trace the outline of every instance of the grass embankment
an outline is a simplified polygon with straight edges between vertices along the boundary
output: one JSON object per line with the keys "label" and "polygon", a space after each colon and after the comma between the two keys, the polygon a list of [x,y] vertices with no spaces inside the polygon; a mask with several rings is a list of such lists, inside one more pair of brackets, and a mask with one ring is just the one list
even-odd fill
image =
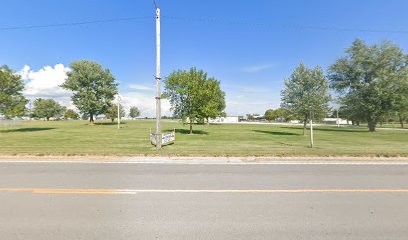
{"label": "grass embankment", "polygon": [[293,126],[261,125],[202,125],[194,126],[195,135],[188,135],[188,127],[174,121],[163,121],[163,130],[170,131],[176,127],[176,143],[165,147],[161,151],[156,151],[149,141],[149,128],[154,129],[155,121],[127,121],[119,131],[116,125],[109,122],[100,122],[93,126],[89,126],[85,121],[59,121],[55,122],[35,121],[27,121],[18,126],[0,129],[0,155],[151,155],[218,156],[408,156],[408,131],[391,131],[383,130],[373,133],[361,128],[341,127],[315,127],[315,148],[309,148],[309,136],[303,136],[301,127]]}

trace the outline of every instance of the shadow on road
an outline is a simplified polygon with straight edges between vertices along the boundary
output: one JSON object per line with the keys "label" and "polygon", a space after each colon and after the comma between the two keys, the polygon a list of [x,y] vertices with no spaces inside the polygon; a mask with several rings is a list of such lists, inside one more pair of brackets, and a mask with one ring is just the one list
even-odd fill
{"label": "shadow on road", "polygon": [[0,130],[1,133],[5,133],[22,132],[36,132],[41,131],[52,130],[56,128],[19,128],[17,129],[12,129],[4,130]]}

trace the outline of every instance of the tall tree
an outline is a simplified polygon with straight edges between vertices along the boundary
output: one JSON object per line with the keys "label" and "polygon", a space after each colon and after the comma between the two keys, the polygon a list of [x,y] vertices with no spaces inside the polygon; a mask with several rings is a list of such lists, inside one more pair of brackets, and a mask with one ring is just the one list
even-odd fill
{"label": "tall tree", "polygon": [[19,116],[23,116],[25,112],[25,105],[27,104],[28,100],[23,96],[22,92],[24,88],[24,83],[20,75],[17,74],[12,70],[6,66],[2,66],[0,69],[0,114],[7,118]]}
{"label": "tall tree", "polygon": [[172,72],[164,81],[165,85],[164,96],[168,98],[175,116],[184,119],[189,118],[190,134],[193,134],[193,123],[199,120],[220,114],[225,105],[224,98],[224,94],[219,87],[219,82],[213,78],[207,78],[207,74],[202,70],[198,70],[194,67],[189,70],[180,70]]}
{"label": "tall tree", "polygon": [[[408,74],[404,75],[405,74],[401,74],[399,78],[395,81],[397,82],[396,86],[397,86],[395,90],[393,95],[395,99],[393,103],[393,109],[397,115],[402,129],[403,127],[404,129],[404,122],[408,120]],[[408,69],[403,69],[406,70]]]}
{"label": "tall tree", "polygon": [[50,118],[55,117],[59,117],[63,115],[66,109],[66,108],[62,106],[54,100],[52,99],[48,99],[36,98],[33,105],[34,106],[33,111],[33,117],[44,118],[45,118],[48,122]]}
{"label": "tall tree", "polygon": [[135,106],[131,106],[130,108],[129,115],[132,119],[136,118],[140,116],[140,112],[138,108]]}
{"label": "tall tree", "polygon": [[72,101],[82,114],[89,115],[89,120],[91,124],[93,124],[95,115],[106,113],[112,102],[115,96],[118,92],[117,88],[118,84],[115,82],[115,78],[108,69],[103,69],[101,65],[95,62],[92,62],[85,60],[72,62],[70,66],[72,71],[68,73],[68,77],[62,87],[69,90],[73,91]]}
{"label": "tall tree", "polygon": [[340,95],[340,102],[348,111],[353,116],[360,121],[367,121],[369,131],[375,131],[378,122],[386,116],[391,109],[395,108],[395,102],[398,97],[399,88],[398,79],[406,79],[407,58],[398,46],[389,42],[384,42],[370,46],[367,45],[362,41],[358,39],[353,42],[351,47],[346,50],[347,55],[337,60],[329,69],[329,78],[331,82],[331,87],[337,91]]}
{"label": "tall tree", "polygon": [[[105,115],[106,115],[107,118],[111,119],[112,123],[118,116],[118,105],[116,104],[112,104],[108,109],[108,110]],[[120,103],[119,107],[120,115],[121,119],[123,116],[124,118],[126,114],[123,106]]]}
{"label": "tall tree", "polygon": [[328,104],[331,99],[329,92],[329,86],[328,81],[320,67],[318,66],[312,69],[308,69],[302,62],[294,71],[290,77],[285,82],[285,87],[281,94],[281,108],[289,111],[292,116],[304,122],[303,130],[303,134],[306,135],[306,127],[307,121],[311,119],[311,117],[318,119],[325,117],[329,110],[329,106]]}

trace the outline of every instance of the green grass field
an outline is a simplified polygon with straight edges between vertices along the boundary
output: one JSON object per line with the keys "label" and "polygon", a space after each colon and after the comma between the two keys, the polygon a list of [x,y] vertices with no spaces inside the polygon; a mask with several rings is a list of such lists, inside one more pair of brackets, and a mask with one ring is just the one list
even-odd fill
{"label": "green grass field", "polygon": [[380,130],[372,134],[363,128],[339,127],[315,127],[315,148],[309,148],[309,136],[302,136],[302,128],[293,126],[259,125],[200,125],[194,126],[195,134],[188,135],[188,126],[184,126],[176,121],[163,121],[163,130],[168,131],[176,128],[176,144],[165,146],[161,151],[156,151],[149,141],[149,129],[155,126],[155,121],[138,120],[125,122],[120,130],[109,122],[99,122],[93,126],[89,126],[85,121],[58,121],[54,122],[36,121],[24,121],[21,125],[12,127],[0,127],[0,155],[125,155],[167,155],[190,156],[404,156],[408,156],[408,131],[394,131]]}

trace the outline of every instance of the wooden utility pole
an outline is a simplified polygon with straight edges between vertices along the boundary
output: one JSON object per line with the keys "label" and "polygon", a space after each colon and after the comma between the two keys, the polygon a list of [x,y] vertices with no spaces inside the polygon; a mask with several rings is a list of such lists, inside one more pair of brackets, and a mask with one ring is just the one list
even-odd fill
{"label": "wooden utility pole", "polygon": [[118,92],[117,101],[117,113],[118,125],[118,129],[120,129],[120,101],[121,99],[119,94]]}
{"label": "wooden utility pole", "polygon": [[156,83],[157,87],[156,104],[156,149],[161,149],[161,122],[160,124],[161,116],[161,91],[160,84],[161,80],[160,69],[160,8],[157,7],[156,10],[156,63]]}
{"label": "wooden utility pole", "polygon": [[313,115],[311,110],[310,115],[310,145],[312,149],[314,145],[313,127]]}

